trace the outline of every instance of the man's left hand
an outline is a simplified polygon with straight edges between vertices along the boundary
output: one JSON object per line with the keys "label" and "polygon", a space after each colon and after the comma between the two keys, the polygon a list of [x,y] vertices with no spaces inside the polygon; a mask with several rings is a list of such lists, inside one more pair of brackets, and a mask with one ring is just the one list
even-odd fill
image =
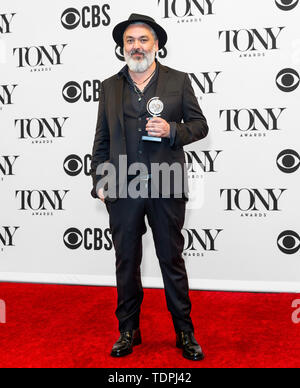
{"label": "man's left hand", "polygon": [[149,136],[155,137],[166,138],[170,138],[170,125],[164,119],[157,117],[155,117],[151,119],[147,118],[148,122],[146,126],[146,130],[148,131]]}

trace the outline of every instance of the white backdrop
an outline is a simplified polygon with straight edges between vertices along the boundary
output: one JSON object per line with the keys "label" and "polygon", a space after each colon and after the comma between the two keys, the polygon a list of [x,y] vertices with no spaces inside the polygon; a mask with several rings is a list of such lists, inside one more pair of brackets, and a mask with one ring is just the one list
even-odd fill
{"label": "white backdrop", "polygon": [[[300,62],[299,0],[129,0],[125,1],[55,0],[48,2],[33,0],[1,0],[0,7],[0,275],[0,281],[21,281],[105,285],[115,285],[115,260],[106,210],[102,202],[91,197],[90,159],[95,130],[100,82],[119,71],[124,65],[111,37],[113,27],[132,13],[149,14],[168,31],[169,39],[166,49],[159,54],[161,63],[189,73],[198,99],[210,126],[209,138],[185,148],[187,160],[194,165],[189,171],[191,194],[184,231],[186,243],[184,255],[192,289],[215,290],[276,291],[300,292],[300,221],[299,212],[300,134],[299,130]],[[151,230],[144,237],[143,282],[144,287],[162,287],[162,279],[153,244]]]}

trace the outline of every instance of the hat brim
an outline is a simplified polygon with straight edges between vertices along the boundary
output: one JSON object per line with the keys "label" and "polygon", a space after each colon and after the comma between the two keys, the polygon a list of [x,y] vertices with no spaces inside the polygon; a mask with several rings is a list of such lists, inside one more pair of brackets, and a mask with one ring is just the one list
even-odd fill
{"label": "hat brim", "polygon": [[124,42],[123,37],[126,30],[129,25],[139,22],[148,25],[156,32],[158,39],[159,45],[159,49],[160,49],[164,48],[167,42],[168,38],[166,31],[159,25],[150,21],[146,21],[141,19],[141,20],[127,21],[120,23],[114,28],[113,33],[113,37],[115,41],[118,45],[119,46],[123,48],[124,46]]}

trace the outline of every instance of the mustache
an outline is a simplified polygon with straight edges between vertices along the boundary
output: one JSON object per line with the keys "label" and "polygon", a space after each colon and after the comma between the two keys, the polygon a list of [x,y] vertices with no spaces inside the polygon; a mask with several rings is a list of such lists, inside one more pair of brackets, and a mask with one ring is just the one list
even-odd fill
{"label": "mustache", "polygon": [[145,56],[146,54],[147,53],[143,50],[135,49],[136,50],[132,50],[130,53],[131,57],[132,56],[136,54],[141,54]]}

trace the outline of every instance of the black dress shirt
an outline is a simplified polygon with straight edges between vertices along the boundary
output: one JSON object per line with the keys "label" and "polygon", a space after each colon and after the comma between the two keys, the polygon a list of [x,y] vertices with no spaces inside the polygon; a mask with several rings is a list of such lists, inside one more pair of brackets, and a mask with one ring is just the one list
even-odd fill
{"label": "black dress shirt", "polygon": [[[159,74],[159,69],[160,65],[157,61],[156,71],[143,92],[140,92],[134,84],[129,74],[128,67],[127,65],[118,73],[125,78],[123,104],[126,142],[128,163],[128,168],[134,163],[143,163],[147,169],[147,173],[151,174],[151,167],[149,158],[149,154],[154,147],[160,147],[160,142],[145,141],[141,140],[143,136],[147,136],[148,132],[146,130],[147,118],[151,117],[147,110],[147,104],[150,99],[154,97],[161,97],[156,95],[157,82]],[[171,128],[170,137],[170,147],[174,143],[176,134],[176,125],[170,124]],[[139,175],[139,174],[128,174],[129,179]],[[139,92],[137,94],[136,88]]]}

